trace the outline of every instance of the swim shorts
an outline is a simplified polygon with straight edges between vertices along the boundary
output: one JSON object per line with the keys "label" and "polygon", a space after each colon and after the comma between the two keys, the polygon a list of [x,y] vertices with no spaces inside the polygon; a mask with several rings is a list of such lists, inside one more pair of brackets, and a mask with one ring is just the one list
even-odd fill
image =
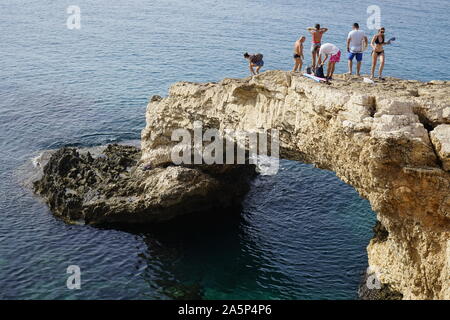
{"label": "swim shorts", "polygon": [[314,43],[314,41],[311,45],[311,52],[315,52],[316,50],[320,50],[321,45],[320,41],[319,43]]}
{"label": "swim shorts", "polygon": [[340,62],[341,52],[342,51],[338,51],[338,53],[334,55],[331,55],[330,60],[330,62]]}
{"label": "swim shorts", "polygon": [[264,61],[262,60],[260,60],[256,62],[252,62],[253,65],[259,67],[263,67],[264,65]]}
{"label": "swim shorts", "polygon": [[357,58],[355,59],[359,62],[361,62],[363,58],[363,53],[360,52],[360,53],[349,52],[348,55],[348,60],[353,60],[355,56]]}

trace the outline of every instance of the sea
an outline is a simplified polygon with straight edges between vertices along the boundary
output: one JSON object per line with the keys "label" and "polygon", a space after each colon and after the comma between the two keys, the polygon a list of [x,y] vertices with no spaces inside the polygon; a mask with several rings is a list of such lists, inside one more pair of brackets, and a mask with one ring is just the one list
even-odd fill
{"label": "sea", "polygon": [[[383,75],[424,81],[449,79],[448,55],[450,51],[449,24],[450,1],[446,0],[376,1],[324,0],[320,1],[290,0],[126,0],[58,0],[0,1],[0,299],[274,299],[301,300],[358,299],[357,289],[367,265],[366,248],[371,238],[376,216],[368,202],[331,172],[320,170],[308,164],[283,160],[278,175],[257,177],[241,207],[218,215],[204,213],[141,231],[109,230],[80,225],[68,225],[53,216],[46,205],[24,185],[23,178],[29,174],[31,161],[45,151],[67,146],[83,148],[100,146],[112,143],[138,143],[145,124],[146,104],[152,95],[166,95],[170,85],[178,81],[206,82],[248,76],[248,68],[242,56],[244,52],[264,54],[265,70],[289,70],[293,68],[292,53],[294,41],[306,34],[305,63],[310,63],[309,41],[306,28],[318,23],[330,30],[324,36],[324,42],[332,42],[345,52],[346,37],[355,21],[371,38],[377,26],[385,26],[387,38],[396,37],[396,41],[386,48],[386,66]],[[69,266],[79,266],[81,287],[74,290],[66,286],[71,275]],[[370,57],[366,53],[362,68],[363,75],[369,73]],[[337,73],[347,72],[344,54],[336,69]]]}

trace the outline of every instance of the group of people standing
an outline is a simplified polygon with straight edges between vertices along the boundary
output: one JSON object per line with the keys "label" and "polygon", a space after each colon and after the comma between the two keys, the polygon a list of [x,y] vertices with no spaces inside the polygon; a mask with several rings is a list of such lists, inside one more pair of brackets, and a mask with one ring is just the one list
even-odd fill
{"label": "group of people standing", "polygon": [[[335,64],[341,61],[341,50],[335,45],[331,43],[326,43],[322,44],[322,39],[324,35],[328,30],[327,28],[322,28],[319,23],[314,26],[306,29],[312,36],[311,48],[312,62],[310,70],[315,73],[316,70],[324,66],[328,60],[326,77],[327,82],[332,80],[335,69]],[[355,58],[357,62],[356,71],[356,75],[360,77],[361,66],[363,58],[363,53],[368,46],[368,39],[364,32],[359,27],[359,23],[354,23],[351,31],[349,32],[346,43],[348,55],[348,74],[353,74],[353,62]],[[375,70],[379,59],[380,62],[379,71],[379,79],[384,80],[382,74],[385,63],[385,59],[384,46],[390,44],[391,40],[385,42],[385,27],[379,29],[377,34],[373,36],[370,44],[372,48],[372,56],[371,79],[375,77]],[[301,72],[304,59],[304,44],[306,40],[306,36],[302,36],[295,42],[294,49],[294,65],[293,72]],[[251,74],[256,76],[264,65],[263,54],[257,54],[251,55],[245,52],[244,56],[248,61]]]}

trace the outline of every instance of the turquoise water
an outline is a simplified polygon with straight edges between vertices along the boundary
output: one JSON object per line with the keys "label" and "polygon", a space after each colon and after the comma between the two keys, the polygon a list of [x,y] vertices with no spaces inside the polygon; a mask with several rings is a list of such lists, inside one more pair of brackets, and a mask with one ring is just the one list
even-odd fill
{"label": "turquoise water", "polygon": [[[351,24],[358,20],[365,30],[366,10],[369,5],[380,4],[382,22],[389,36],[398,37],[395,45],[386,49],[386,75],[422,80],[448,79],[447,54],[449,48],[449,1],[322,1],[313,8],[309,1],[132,1],[17,1],[1,2],[0,135],[0,180],[0,299],[171,299],[176,291],[207,299],[355,299],[356,289],[367,262],[365,250],[375,218],[368,203],[331,173],[298,163],[283,161],[280,173],[273,177],[261,177],[256,180],[241,210],[227,213],[212,221],[203,216],[141,232],[127,232],[66,225],[52,217],[46,206],[19,185],[18,168],[42,151],[68,145],[85,147],[138,139],[145,124],[144,114],[148,97],[154,94],[165,95],[170,84],[179,80],[214,81],[227,77],[244,77],[248,71],[242,57],[244,51],[265,53],[266,69],[291,69],[292,42],[309,26],[317,22],[330,29],[324,40],[345,48],[345,38]],[[82,272],[82,290],[72,292],[66,288],[66,267],[79,264]],[[81,30],[66,29],[67,7],[75,4],[81,8]],[[346,71],[345,63],[339,63],[337,73]],[[368,73],[369,62],[365,59],[362,73]]]}

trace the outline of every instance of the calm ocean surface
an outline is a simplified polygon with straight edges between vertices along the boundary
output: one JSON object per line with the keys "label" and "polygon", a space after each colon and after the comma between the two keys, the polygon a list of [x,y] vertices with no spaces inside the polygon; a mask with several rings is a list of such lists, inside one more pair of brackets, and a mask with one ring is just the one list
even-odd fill
{"label": "calm ocean surface", "polygon": [[[345,39],[352,23],[358,21],[366,32],[367,6],[375,4],[381,6],[381,18],[389,36],[397,37],[396,43],[386,49],[385,75],[422,80],[449,79],[449,1],[364,1],[312,1],[185,0],[157,1],[17,0],[0,2],[0,80],[0,299],[169,299],[180,296],[214,299],[353,299],[367,262],[365,250],[376,218],[368,203],[331,173],[299,163],[284,161],[278,176],[257,178],[241,212],[231,212],[220,221],[207,221],[202,216],[168,226],[159,226],[142,234],[66,225],[52,216],[46,206],[19,185],[20,167],[43,150],[66,146],[93,146],[138,139],[145,124],[144,114],[148,97],[154,94],[165,95],[170,84],[177,81],[216,81],[226,77],[245,77],[248,72],[242,52],[264,52],[266,69],[292,69],[292,43],[308,27],[317,22],[330,29],[323,39],[345,49]],[[77,264],[82,270],[82,290],[71,291],[66,288],[66,267]],[[77,4],[81,9],[81,30],[68,30],[66,7]],[[345,58],[337,67],[337,73],[346,71]],[[369,63],[366,56],[362,73],[368,73]]]}

